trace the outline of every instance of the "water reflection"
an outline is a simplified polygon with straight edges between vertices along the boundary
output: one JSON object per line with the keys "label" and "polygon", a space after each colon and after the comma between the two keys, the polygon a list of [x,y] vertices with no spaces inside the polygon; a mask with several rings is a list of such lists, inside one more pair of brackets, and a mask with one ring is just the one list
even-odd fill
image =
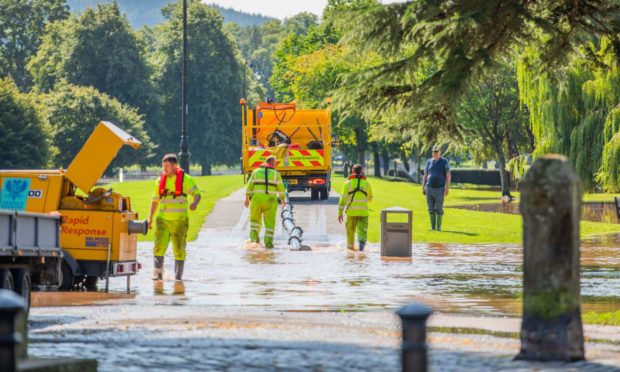
{"label": "water reflection", "polygon": [[[614,203],[593,202],[583,203],[582,212],[582,220],[595,222],[614,223],[619,223],[616,207]],[[503,203],[489,203],[453,206],[451,208],[463,209],[476,211],[513,214],[520,214],[518,203],[501,202]]]}
{"label": "water reflection", "polygon": [[[126,295],[123,280],[111,280],[111,294],[97,292],[45,293],[58,298],[57,302],[67,305],[87,305],[102,301],[122,301],[144,305],[166,303],[188,306],[263,306],[283,311],[368,311],[396,307],[404,303],[420,300],[429,304],[439,311],[478,314],[518,314],[521,307],[522,263],[522,248],[518,245],[493,244],[481,245],[437,244],[414,244],[412,258],[408,260],[381,259],[379,245],[370,244],[365,252],[350,252],[337,243],[342,239],[336,236],[331,243],[323,243],[312,247],[314,251],[296,252],[284,246],[276,246],[275,250],[247,249],[241,239],[225,235],[204,234],[189,248],[184,282],[176,283],[170,278],[157,282],[151,281],[152,251],[149,243],[140,245],[139,255],[144,267],[141,274],[132,279],[134,294]],[[592,240],[582,246],[582,282],[583,310],[611,311],[620,309],[620,246],[601,246],[600,241]],[[45,301],[36,295],[32,306],[53,306],[50,297]],[[166,258],[166,272],[172,272],[173,256]]]}
{"label": "water reflection", "polygon": [[248,263],[253,264],[276,264],[276,255],[272,249],[248,249],[244,257]]}

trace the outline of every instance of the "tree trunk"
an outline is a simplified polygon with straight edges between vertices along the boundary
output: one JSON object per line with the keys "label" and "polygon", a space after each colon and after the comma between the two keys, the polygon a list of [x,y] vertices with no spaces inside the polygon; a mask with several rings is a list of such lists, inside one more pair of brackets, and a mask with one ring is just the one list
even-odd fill
{"label": "tree trunk", "polygon": [[416,182],[421,183],[422,183],[422,172],[423,168],[421,162],[421,157],[418,155],[416,155]]}
{"label": "tree trunk", "polygon": [[356,163],[362,165],[365,169],[365,146],[366,148],[365,134],[364,130],[361,128],[357,128],[353,131],[355,132],[356,142]]}
{"label": "tree trunk", "polygon": [[525,128],[528,138],[529,147],[530,151],[529,150],[530,153],[534,152],[536,145],[536,140],[534,134],[532,130],[531,125],[526,125]]}
{"label": "tree trunk", "polygon": [[408,158],[403,150],[402,152],[401,150],[400,156],[401,160],[406,171],[408,173],[410,172],[410,168]]}
{"label": "tree trunk", "polygon": [[373,155],[374,167],[374,175],[377,177],[381,178],[381,159],[379,151],[379,147],[377,143],[373,141],[372,146]]}
{"label": "tree trunk", "polygon": [[506,168],[506,160],[503,151],[501,143],[496,143],[494,147],[496,154],[496,158],[499,165],[500,176],[501,180],[501,188],[502,196],[508,197],[512,200],[512,196],[510,192],[511,187],[510,184],[510,175]]}
{"label": "tree trunk", "polygon": [[386,150],[383,150],[382,154],[383,164],[383,174],[386,176],[388,176],[389,168],[389,163],[390,159],[388,154]]}
{"label": "tree trunk", "polygon": [[524,253],[523,258],[523,316],[521,330],[521,348],[517,359],[542,361],[556,361],[572,362],[584,359],[584,339],[580,305],[580,227],[582,188],[580,179],[574,171],[566,157],[559,155],[547,155],[538,159],[525,176],[522,185],[521,211],[523,218]]}
{"label": "tree trunk", "polygon": [[212,166],[210,162],[206,162],[201,164],[201,175],[204,176],[208,176],[212,175]]}
{"label": "tree trunk", "polygon": [[512,158],[515,158],[519,156],[519,150],[510,130],[506,130],[506,137],[508,150],[511,155]]}

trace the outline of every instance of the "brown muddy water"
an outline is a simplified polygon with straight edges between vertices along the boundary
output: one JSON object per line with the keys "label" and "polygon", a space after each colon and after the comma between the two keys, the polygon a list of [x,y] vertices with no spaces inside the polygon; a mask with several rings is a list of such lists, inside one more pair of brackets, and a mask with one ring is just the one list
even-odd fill
{"label": "brown muddy water", "polygon": [[[520,310],[522,271],[522,248],[518,245],[495,244],[477,245],[443,244],[414,244],[411,260],[389,260],[381,258],[379,246],[371,243],[364,253],[347,252],[343,226],[336,223],[338,198],[332,197],[327,202],[311,203],[307,198],[293,197],[296,222],[304,228],[304,242],[314,250],[305,252],[291,251],[286,245],[286,235],[278,222],[276,230],[276,250],[248,249],[245,240],[248,234],[248,210],[242,207],[244,194],[240,191],[218,202],[196,241],[189,244],[184,283],[175,284],[172,279],[173,259],[170,251],[166,257],[167,281],[155,283],[151,280],[152,260],[152,243],[139,244],[139,260],[144,266],[142,272],[132,278],[132,292],[125,293],[125,279],[112,278],[110,294],[98,292],[36,293],[33,300],[33,306],[60,306],[109,304],[166,305],[208,307],[255,307],[286,312],[361,311],[390,310],[413,301],[422,301],[442,312],[495,315],[517,314]],[[584,242],[582,250],[582,291],[584,310],[612,311],[620,309],[620,235]]]}
{"label": "brown muddy water", "polygon": [[[381,260],[378,245],[371,245],[368,253],[348,253],[340,241],[314,244],[312,252],[295,252],[281,246],[272,251],[260,249],[246,249],[242,241],[233,236],[211,236],[202,237],[190,246],[184,283],[175,283],[171,279],[172,257],[167,257],[168,281],[154,283],[150,278],[151,264],[150,244],[140,244],[140,261],[144,263],[143,271],[132,279],[132,293],[125,293],[125,281],[119,278],[111,280],[111,292],[107,294],[99,292],[37,293],[33,299],[33,306],[71,306],[104,304],[169,305],[196,307],[258,307],[279,311],[302,312],[343,311],[369,311],[394,308],[413,301],[423,301],[441,312],[462,313],[476,315],[512,315],[520,313],[521,269],[522,256],[520,247],[511,245],[490,245],[414,244],[412,260]],[[582,251],[582,281],[583,311],[612,311],[620,308],[620,247],[604,247],[594,241],[584,244]]]}
{"label": "brown muddy water", "polygon": [[[619,223],[616,207],[614,203],[593,202],[583,203],[582,212],[582,220],[595,222],[614,223]],[[480,204],[452,206],[450,208],[464,209],[476,211],[513,214],[520,214],[518,203],[484,203]]]}

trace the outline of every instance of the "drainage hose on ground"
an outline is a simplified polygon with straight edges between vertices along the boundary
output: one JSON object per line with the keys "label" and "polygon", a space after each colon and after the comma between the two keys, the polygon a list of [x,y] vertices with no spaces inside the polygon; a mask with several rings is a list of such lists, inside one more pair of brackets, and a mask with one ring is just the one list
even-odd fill
{"label": "drainage hose on ground", "polygon": [[292,250],[305,251],[312,250],[308,245],[303,245],[302,238],[303,232],[302,228],[296,225],[294,219],[293,211],[293,207],[288,196],[288,190],[285,197],[286,204],[281,213],[282,225],[285,230],[289,236],[288,243],[292,248]]}

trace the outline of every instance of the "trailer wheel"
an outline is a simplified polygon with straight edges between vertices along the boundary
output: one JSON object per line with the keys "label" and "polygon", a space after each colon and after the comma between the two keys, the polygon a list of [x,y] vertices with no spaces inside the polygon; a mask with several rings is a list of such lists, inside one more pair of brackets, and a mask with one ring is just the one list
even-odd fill
{"label": "trailer wheel", "polygon": [[96,291],[97,289],[98,277],[94,276],[85,276],[83,284],[84,288],[90,291]]}
{"label": "trailer wheel", "polygon": [[13,277],[10,270],[8,269],[0,269],[0,288],[13,291],[14,289],[14,282]]}
{"label": "trailer wheel", "polygon": [[63,260],[62,264],[61,265],[61,283],[59,289],[62,290],[69,290],[73,289],[75,278],[71,269],[67,263]]}
{"label": "trailer wheel", "polygon": [[22,268],[13,270],[14,286],[14,291],[20,295],[26,302],[26,313],[28,313],[30,308],[31,300],[31,278],[29,269]]}
{"label": "trailer wheel", "polygon": [[315,188],[311,188],[311,201],[315,201],[319,199],[319,189]]}

